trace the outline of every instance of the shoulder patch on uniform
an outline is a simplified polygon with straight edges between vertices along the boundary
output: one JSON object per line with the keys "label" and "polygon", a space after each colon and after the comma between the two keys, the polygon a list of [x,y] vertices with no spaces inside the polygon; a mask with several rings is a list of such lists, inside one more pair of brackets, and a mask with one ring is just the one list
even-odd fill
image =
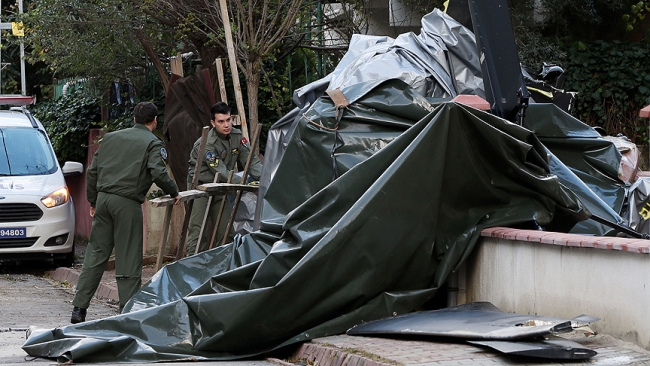
{"label": "shoulder patch on uniform", "polygon": [[164,147],[160,149],[160,153],[163,160],[166,161],[168,156],[166,149]]}
{"label": "shoulder patch on uniform", "polygon": [[246,137],[242,137],[241,141],[240,141],[242,145],[244,145],[248,144],[248,139],[247,141]]}
{"label": "shoulder patch on uniform", "polygon": [[205,155],[206,159],[209,163],[213,163],[215,162],[217,157],[215,152],[211,151],[207,151]]}

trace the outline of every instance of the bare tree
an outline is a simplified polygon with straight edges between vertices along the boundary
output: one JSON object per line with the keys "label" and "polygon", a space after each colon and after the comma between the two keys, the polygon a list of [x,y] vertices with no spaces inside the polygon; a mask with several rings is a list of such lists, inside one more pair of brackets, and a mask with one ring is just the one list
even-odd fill
{"label": "bare tree", "polygon": [[[43,0],[33,4],[25,20],[29,30],[26,40],[32,47],[32,59],[43,61],[56,69],[58,74],[94,78],[105,74],[104,80],[123,79],[134,80],[133,73],[146,69],[143,54],[148,56],[166,90],[169,77],[168,70],[161,61],[175,52],[193,52],[200,57],[204,68],[210,68],[211,80],[216,80],[215,58],[227,56],[227,47],[219,0],[131,0],[126,3],[114,0],[98,3],[92,0]],[[363,7],[362,1],[358,4],[325,3],[317,0],[227,0],[227,4],[237,65],[245,80],[249,111],[246,115],[252,132],[258,124],[258,91],[261,82],[267,83],[270,79],[262,74],[262,65],[294,53],[311,49],[316,54],[323,55],[331,52],[342,55],[352,34],[361,31],[357,24],[361,18],[356,8]],[[87,62],[90,60],[102,60],[102,62]]]}
{"label": "bare tree", "polygon": [[[262,62],[276,51],[279,44],[290,32],[295,25],[303,6],[308,0],[253,0],[249,1],[227,0],[234,49],[237,61],[237,66],[243,74],[247,85],[248,109],[248,118],[251,131],[256,130],[258,123],[258,93],[261,77]],[[218,0],[154,0],[153,2],[139,3],[140,8],[159,21],[177,29],[190,40],[200,55],[204,66],[213,69],[216,57],[227,54],[227,44],[224,32],[224,25]]]}

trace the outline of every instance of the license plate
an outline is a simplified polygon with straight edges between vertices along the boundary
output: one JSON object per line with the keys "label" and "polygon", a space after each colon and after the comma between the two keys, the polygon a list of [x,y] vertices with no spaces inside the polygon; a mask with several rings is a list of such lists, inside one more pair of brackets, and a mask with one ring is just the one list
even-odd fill
{"label": "license plate", "polygon": [[26,236],[26,228],[3,228],[5,229],[0,229],[0,238],[25,238]]}

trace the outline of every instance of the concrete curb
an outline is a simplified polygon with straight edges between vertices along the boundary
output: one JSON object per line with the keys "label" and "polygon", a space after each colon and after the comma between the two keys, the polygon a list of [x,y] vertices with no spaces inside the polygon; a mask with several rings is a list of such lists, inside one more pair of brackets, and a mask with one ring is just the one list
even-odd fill
{"label": "concrete curb", "polygon": [[[66,282],[73,287],[77,285],[79,277],[79,272],[75,269],[64,267],[59,267],[52,271],[48,271],[47,273],[53,280],[61,282]],[[104,283],[100,283],[100,284],[95,294],[95,298],[105,299],[109,299],[115,301],[119,301],[118,291],[116,287]]]}

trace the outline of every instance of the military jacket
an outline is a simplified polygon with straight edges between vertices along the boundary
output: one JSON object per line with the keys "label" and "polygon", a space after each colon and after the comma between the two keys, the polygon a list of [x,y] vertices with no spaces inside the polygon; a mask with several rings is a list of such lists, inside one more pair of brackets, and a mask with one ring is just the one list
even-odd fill
{"label": "military jacket", "polygon": [[97,199],[98,192],[102,192],[114,194],[140,202],[144,202],[146,194],[154,181],[165,193],[175,197],[179,194],[176,184],[170,177],[163,159],[167,156],[163,142],[145,126],[141,124],[135,124],[133,127],[109,133],[102,138],[101,144],[94,156],[91,164],[87,171],[87,198],[93,208]]}
{"label": "military jacket", "polygon": [[[227,178],[230,170],[234,170],[237,164],[242,171],[251,152],[249,143],[242,135],[241,130],[233,128],[228,136],[220,136],[213,127],[209,132],[204,153],[202,157],[202,161],[197,185],[214,182],[215,173],[219,173],[219,182],[223,183],[227,182]],[[198,155],[201,139],[199,138],[194,144],[190,156],[187,183],[188,187],[191,187]],[[248,175],[257,180],[261,176],[262,165],[257,155],[253,155],[250,165]],[[240,178],[234,175],[232,183],[240,183]]]}

